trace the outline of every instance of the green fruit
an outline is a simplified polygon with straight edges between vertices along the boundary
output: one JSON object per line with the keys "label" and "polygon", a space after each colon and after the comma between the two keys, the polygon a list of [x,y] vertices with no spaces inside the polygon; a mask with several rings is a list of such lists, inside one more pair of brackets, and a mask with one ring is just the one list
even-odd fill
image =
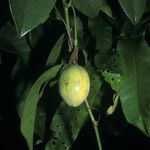
{"label": "green fruit", "polygon": [[86,98],[87,98],[89,92],[90,86],[90,81],[89,76],[86,70],[82,67],[78,65],[72,65],[68,67],[62,72],[62,73],[59,80],[59,92],[64,101],[70,106],[75,107],[76,107],[83,103]]}

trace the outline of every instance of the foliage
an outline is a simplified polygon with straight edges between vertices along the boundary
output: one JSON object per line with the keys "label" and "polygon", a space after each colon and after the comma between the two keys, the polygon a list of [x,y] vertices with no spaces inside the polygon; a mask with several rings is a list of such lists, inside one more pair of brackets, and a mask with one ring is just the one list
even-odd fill
{"label": "foliage", "polygon": [[11,80],[14,84],[14,93],[17,100],[17,109],[21,120],[20,129],[27,142],[28,146],[30,150],[36,149],[36,145],[42,143],[45,150],[65,150],[70,149],[87,120],[88,115],[88,111],[85,104],[83,104],[77,108],[73,108],[66,105],[59,95],[57,86],[59,77],[63,67],[73,62],[75,50],[78,50],[78,63],[87,69],[90,76],[91,83],[90,92],[88,99],[91,108],[93,108],[101,112],[103,109],[104,115],[114,102],[115,106],[110,114],[114,112],[117,104],[112,97],[107,107],[103,107],[103,98],[107,92],[106,83],[110,86],[112,93],[120,100],[122,109],[127,122],[135,126],[150,138],[150,96],[149,92],[150,82],[150,28],[150,2],[147,0],[118,0],[113,1],[105,0],[72,0],[68,1],[64,0],[61,1],[57,0],[9,0],[9,5],[7,5],[8,13],[8,17],[4,19],[0,25],[0,49],[8,53],[16,54],[17,58],[13,68],[12,69]]}

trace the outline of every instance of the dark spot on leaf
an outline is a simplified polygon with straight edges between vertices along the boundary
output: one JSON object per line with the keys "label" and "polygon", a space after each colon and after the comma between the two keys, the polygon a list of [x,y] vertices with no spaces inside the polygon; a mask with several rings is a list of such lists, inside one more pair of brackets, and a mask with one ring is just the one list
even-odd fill
{"label": "dark spot on leaf", "polygon": [[96,78],[92,77],[92,81],[93,80]]}
{"label": "dark spot on leaf", "polygon": [[96,54],[99,54],[100,52],[101,51],[96,51]]}
{"label": "dark spot on leaf", "polygon": [[113,58],[114,63],[116,60],[116,58]]}
{"label": "dark spot on leaf", "polygon": [[71,133],[70,133],[72,137],[73,135],[72,131]]}
{"label": "dark spot on leaf", "polygon": [[60,134],[62,133],[58,132],[59,135],[62,135]]}
{"label": "dark spot on leaf", "polygon": [[65,142],[64,141],[61,143],[65,145]]}
{"label": "dark spot on leaf", "polygon": [[54,141],[51,143],[54,145],[57,143]]}
{"label": "dark spot on leaf", "polygon": [[51,130],[52,136],[54,137],[56,133],[54,130]]}
{"label": "dark spot on leaf", "polygon": [[112,78],[112,81],[114,81],[114,78]]}
{"label": "dark spot on leaf", "polygon": [[64,148],[67,149],[67,147]]}
{"label": "dark spot on leaf", "polygon": [[59,115],[63,115],[63,114],[59,112],[60,113],[56,113]]}
{"label": "dark spot on leaf", "polygon": [[117,55],[118,59],[120,56],[118,53]]}

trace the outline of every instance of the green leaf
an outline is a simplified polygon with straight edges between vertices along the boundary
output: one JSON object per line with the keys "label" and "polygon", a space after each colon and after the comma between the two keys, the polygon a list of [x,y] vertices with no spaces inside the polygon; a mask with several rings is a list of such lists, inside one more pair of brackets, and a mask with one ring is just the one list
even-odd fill
{"label": "green leaf", "polygon": [[17,54],[23,62],[24,65],[27,65],[28,63],[29,58],[31,50],[29,46],[25,37],[21,39],[17,39],[17,35],[16,31],[15,26],[11,25],[13,24],[7,23],[2,29],[1,27],[0,34],[0,47],[6,51],[10,52],[11,53]]}
{"label": "green leaf", "polygon": [[117,50],[112,49],[112,26],[104,21],[102,17],[99,16],[98,18],[93,20],[91,19],[89,19],[88,26],[92,36],[93,40],[94,42],[95,40],[95,54],[94,61],[96,66],[98,70],[103,72],[105,70],[110,71],[114,73],[120,73],[121,71],[120,65],[121,59],[120,55]]}
{"label": "green leaf", "polygon": [[47,102],[46,99],[43,99],[38,102],[38,106],[36,110],[36,115],[35,119],[34,132],[38,137],[39,138],[35,143],[36,145],[38,141],[40,138],[41,143],[44,139],[45,135],[46,119]]}
{"label": "green leaf", "polygon": [[64,34],[62,34],[59,38],[58,40],[50,52],[46,62],[46,66],[51,66],[55,64],[58,59],[59,55],[60,57],[61,49],[62,45],[64,41],[63,38],[64,40]]}
{"label": "green leaf", "polygon": [[17,101],[18,105],[17,103],[17,110],[20,118],[21,118],[24,105],[25,101],[26,98],[33,84],[33,81],[28,80],[26,79],[25,81],[24,77],[18,84],[17,82],[17,85],[15,89],[15,94]]}
{"label": "green leaf", "polygon": [[33,85],[27,97],[25,102],[24,107],[21,118],[21,131],[23,135],[27,141],[28,145],[30,150],[33,150],[33,138],[34,128],[35,120],[36,110],[39,99],[39,93],[42,85],[47,81],[55,77],[61,67],[61,65],[58,65],[51,68],[39,77],[35,83]]}
{"label": "green leaf", "polygon": [[[67,150],[71,147],[73,143],[76,139],[78,134],[85,122],[88,115],[88,112],[86,107],[84,103],[80,106],[76,108],[73,108],[66,105],[64,101],[62,101],[55,114],[53,117],[52,122],[50,128],[53,132],[54,135],[51,138],[47,144],[45,150]],[[88,101],[90,104],[91,106],[94,102],[97,94],[97,92],[98,94],[101,86],[101,83],[98,76],[93,74],[91,82],[91,86],[90,93],[88,97]]]}
{"label": "green leaf", "polygon": [[105,22],[102,18],[102,17],[99,16],[98,18],[94,19],[89,19],[88,24],[89,29],[91,33],[92,37],[94,40],[95,41],[96,39],[95,48],[97,50],[103,49],[105,50],[110,49],[112,46],[112,26]]}
{"label": "green leaf", "polygon": [[95,1],[91,0],[73,0],[73,4],[75,7],[76,8],[80,11],[87,16],[91,18],[96,18],[99,13],[100,10],[102,5],[102,0],[93,0]]}
{"label": "green leaf", "polygon": [[[44,29],[45,31],[44,26],[44,25],[40,25],[38,26],[31,31],[28,35],[27,38],[28,36],[28,41],[31,48],[34,49],[36,48],[37,50],[37,46],[40,42],[43,37],[47,37],[48,36],[44,33],[46,32],[47,34],[47,28],[45,32]],[[43,44],[44,46],[44,41]],[[40,46],[39,48],[41,48]],[[46,38],[45,39],[46,41]]]}
{"label": "green leaf", "polygon": [[133,24],[137,24],[140,20],[142,17],[146,7],[146,4],[147,0],[119,0],[119,2],[123,10],[132,22]]}
{"label": "green leaf", "polygon": [[55,4],[56,0],[9,0],[9,3],[12,16],[16,26],[18,35],[21,37],[23,36],[37,26],[42,23],[46,21],[49,16],[50,11],[51,11]]}
{"label": "green leaf", "polygon": [[26,69],[23,68],[26,68],[29,64],[30,57],[31,53],[31,49],[28,44],[26,37],[24,37],[20,39],[17,38],[17,34],[16,31],[15,26],[14,26],[8,22],[0,30],[0,48],[5,51],[15,54],[18,56],[18,59],[12,71],[12,77],[15,78],[15,76],[19,73],[20,73]]}
{"label": "green leaf", "polygon": [[149,13],[150,11],[150,1],[147,1],[145,13]]}
{"label": "green leaf", "polygon": [[147,135],[150,136],[150,96],[149,92],[150,82],[150,49],[148,45],[144,39],[141,39],[137,40],[120,40],[118,44],[118,49],[123,53],[124,59],[124,63],[126,68],[126,72],[122,78],[122,79],[119,92],[122,106],[124,114],[128,122],[134,125]]}
{"label": "green leaf", "polygon": [[118,92],[119,90],[121,79],[121,75],[120,74],[112,73],[105,71],[103,72],[102,73],[102,74],[107,82],[111,85],[111,87],[114,91]]}
{"label": "green leaf", "polygon": [[[84,30],[83,30],[83,24],[81,20],[78,16],[76,17],[76,23],[77,23],[77,33],[79,34],[77,35],[78,36],[78,42],[79,42],[79,44],[82,42],[83,42],[83,38],[84,38]],[[70,18],[70,23],[72,28],[73,28],[73,31],[74,31],[74,25],[76,25],[74,24],[74,16],[73,15],[71,15],[69,17]],[[80,46],[80,45],[79,46]]]}
{"label": "green leaf", "polygon": [[107,4],[106,0],[105,0],[103,1],[102,2],[102,6],[101,10],[108,16],[111,18],[113,18],[112,13],[111,7]]}

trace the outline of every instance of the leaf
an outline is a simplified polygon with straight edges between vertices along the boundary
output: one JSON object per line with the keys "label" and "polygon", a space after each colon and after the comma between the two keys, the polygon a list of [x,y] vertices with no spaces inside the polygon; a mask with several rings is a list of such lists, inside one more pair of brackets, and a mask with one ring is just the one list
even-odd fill
{"label": "leaf", "polygon": [[30,150],[33,150],[33,138],[34,128],[35,120],[36,110],[39,99],[39,93],[42,85],[47,81],[55,77],[59,70],[61,66],[62,65],[58,65],[51,68],[39,77],[35,83],[33,85],[27,97],[25,102],[24,107],[21,118],[21,131],[23,135],[27,141],[28,145]]}
{"label": "leaf", "polygon": [[21,80],[17,85],[15,88],[15,94],[17,101],[17,110],[20,118],[21,118],[24,105],[25,101],[26,98],[33,84],[33,81],[27,80],[28,79],[25,80],[24,78],[22,79]]}
{"label": "leaf", "polygon": [[43,99],[38,102],[38,106],[36,110],[36,114],[34,128],[34,132],[37,136],[38,138],[40,139],[36,140],[35,144],[37,144],[38,140],[40,140],[42,143],[44,140],[45,135],[46,121],[46,113],[47,103],[46,99]]}
{"label": "leaf", "polygon": [[114,113],[114,112],[118,104],[119,99],[119,95],[115,94],[114,93],[113,100],[113,105],[109,106],[106,113],[108,115],[106,116],[111,115]]}
{"label": "leaf", "polygon": [[145,13],[149,13],[150,11],[150,1],[147,1],[146,6],[146,8]]}
{"label": "leaf", "polygon": [[[28,36],[28,41],[31,48],[34,49],[36,48],[37,50],[37,46],[40,42],[42,38],[43,40],[43,37],[49,36],[48,35],[44,33],[47,33],[47,28],[45,32],[44,29],[45,31],[44,26],[45,25],[39,25],[31,31],[28,35],[27,38]],[[44,45],[45,45],[44,41],[43,44]],[[46,42],[46,37],[45,40]],[[41,48],[40,46],[39,48]]]}
{"label": "leaf", "polygon": [[[82,42],[84,42],[84,38],[83,40],[84,36],[83,24],[81,20],[77,15],[76,18],[77,28],[76,26],[77,30],[78,35],[77,33],[78,39],[79,44]],[[74,17],[75,16],[71,15],[68,17],[70,18],[70,22],[71,26],[73,29],[74,32],[74,25],[75,27],[74,21]],[[79,46],[80,46],[81,45],[79,45]]]}
{"label": "leaf", "polygon": [[127,36],[125,37],[135,38],[133,39],[138,38],[143,36],[143,31],[142,33],[143,29],[143,25],[141,23],[136,25],[133,25],[131,21],[130,23],[130,20],[127,20],[124,25],[122,31],[122,33],[120,34]]}
{"label": "leaf", "polygon": [[149,92],[150,82],[150,49],[148,45],[145,41],[144,39],[134,40],[129,40],[125,39],[127,40],[120,40],[118,44],[118,50],[122,52],[124,57],[124,61],[126,69],[126,72],[122,78],[122,79],[119,92],[122,106],[124,114],[128,122],[134,125],[147,135],[150,136],[150,96]]}
{"label": "leaf", "polygon": [[16,31],[15,26],[14,26],[8,22],[8,23],[5,24],[5,26],[2,26],[4,27],[0,29],[0,47],[1,49],[10,53],[16,54],[18,57],[18,59],[12,71],[12,77],[15,78],[18,73],[20,74],[21,72],[25,70],[25,69],[29,64],[30,57],[31,53],[31,49],[28,44],[26,37],[19,39],[16,37],[17,35]]}
{"label": "leaf", "polygon": [[89,19],[88,24],[89,29],[91,33],[93,40],[94,42],[95,40],[95,54],[94,61],[96,66],[98,70],[103,72],[105,70],[110,71],[113,73],[120,73],[121,71],[120,65],[121,61],[121,57],[118,51],[113,49],[112,48],[112,26],[105,22],[102,17],[99,16],[98,18],[93,20],[91,19]]}
{"label": "leaf", "polygon": [[147,0],[119,0],[119,2],[123,10],[132,22],[133,24],[137,24],[140,20],[142,17],[146,7],[146,4]]}
{"label": "leaf", "polygon": [[0,47],[6,51],[10,52],[11,53],[17,54],[19,57],[23,57],[20,59],[22,60],[24,65],[27,65],[31,50],[26,40],[26,38],[18,39],[17,39],[16,35],[17,35],[16,31],[15,26],[11,25],[13,24],[7,23],[2,29],[1,27],[0,34]]}
{"label": "leaf", "polygon": [[102,6],[101,10],[108,16],[111,18],[113,18],[113,16],[111,8],[107,3],[106,0],[105,0],[103,1],[102,2]]}
{"label": "leaf", "polygon": [[112,73],[105,71],[103,72],[102,73],[102,74],[107,82],[111,85],[111,87],[114,91],[118,92],[119,90],[121,79],[121,75],[120,74]]}
{"label": "leaf", "polygon": [[18,35],[21,37],[23,36],[37,26],[42,23],[46,21],[49,16],[50,11],[51,11],[54,6],[56,2],[56,0],[9,0],[9,4],[12,16],[16,26]]}
{"label": "leaf", "polygon": [[96,44],[95,48],[96,50],[105,49],[103,50],[110,49],[112,46],[112,26],[105,22],[102,18],[102,17],[99,16],[98,18],[94,19],[89,19],[88,22],[88,26],[92,36],[95,41],[96,39],[96,43],[94,44]]}
{"label": "leaf", "polygon": [[[45,150],[67,150],[70,148],[77,137],[78,134],[85,122],[88,115],[88,113],[87,109],[84,104],[76,108],[73,108],[66,105],[64,101],[62,101],[55,114],[53,117],[52,122],[50,128],[52,131],[54,135],[53,135],[47,144]],[[91,86],[90,93],[88,97],[88,100],[91,106],[93,104],[97,94],[98,93],[101,86],[101,83],[98,76],[97,75],[93,75],[91,82]]]}
{"label": "leaf", "polygon": [[93,0],[95,1],[91,0],[73,0],[73,4],[77,10],[78,9],[80,11],[85,15],[91,18],[96,18],[101,8],[102,4],[102,0]]}
{"label": "leaf", "polygon": [[62,45],[64,40],[63,41],[64,37],[64,34],[62,34],[59,38],[58,40],[50,52],[46,62],[46,66],[51,66],[55,64],[58,59],[59,55],[60,57],[61,49]]}

